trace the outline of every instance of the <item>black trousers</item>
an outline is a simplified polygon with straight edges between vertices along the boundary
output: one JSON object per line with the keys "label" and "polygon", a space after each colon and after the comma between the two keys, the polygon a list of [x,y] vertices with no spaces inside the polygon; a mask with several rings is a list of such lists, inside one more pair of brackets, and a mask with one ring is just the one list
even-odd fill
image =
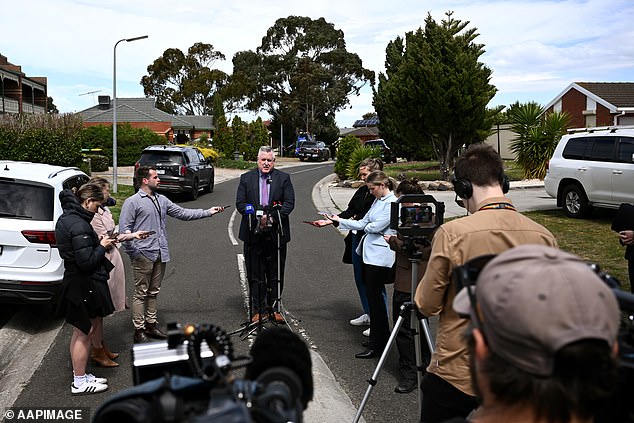
{"label": "black trousers", "polygon": [[[400,382],[417,382],[415,339],[411,329],[411,313],[408,313],[404,318],[403,322],[396,336],[396,343],[399,355],[398,362],[398,367],[400,375]],[[393,315],[393,320],[395,324],[400,315],[400,307],[406,302],[408,302],[412,299],[410,293],[394,290],[392,303]],[[418,328],[420,335],[422,365],[425,369],[429,364],[431,355],[425,337],[419,324]]]}
{"label": "black trousers", "polygon": [[633,294],[634,292],[634,258],[628,260],[628,271],[629,275],[630,289]]}
{"label": "black trousers", "polygon": [[279,250],[280,268],[278,280],[278,250],[275,235],[273,233],[264,235],[257,235],[249,242],[245,242],[244,247],[244,252],[247,276],[249,283],[249,290],[251,313],[252,317],[255,313],[263,313],[269,311],[279,311],[279,304],[275,304],[278,297],[278,281],[280,289],[279,297],[283,291],[284,279],[284,273],[287,248],[286,243],[281,244]]}
{"label": "black trousers", "polygon": [[370,349],[381,350],[386,346],[390,334],[388,316],[385,302],[382,296],[382,291],[384,284],[388,281],[391,268],[371,265],[363,264],[363,280],[365,285],[369,308],[370,322],[370,335],[369,339]]}
{"label": "black trousers", "polygon": [[479,405],[476,397],[468,395],[458,389],[435,374],[430,373],[426,373],[423,377],[421,388],[422,390],[422,404],[421,423],[439,423],[457,417],[465,418]]}

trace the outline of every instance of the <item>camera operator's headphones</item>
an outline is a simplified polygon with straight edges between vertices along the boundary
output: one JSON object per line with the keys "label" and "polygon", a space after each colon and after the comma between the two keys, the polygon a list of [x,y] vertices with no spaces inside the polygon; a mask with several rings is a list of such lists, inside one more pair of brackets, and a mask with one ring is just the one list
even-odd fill
{"label": "camera operator's headphones", "polygon": [[[473,193],[473,188],[472,184],[469,179],[463,178],[457,178],[454,172],[451,176],[450,181],[453,184],[454,190],[457,196],[463,199],[468,199],[472,197]],[[503,193],[505,194],[509,191],[510,185],[509,179],[505,173],[502,173],[501,180],[500,178]]]}

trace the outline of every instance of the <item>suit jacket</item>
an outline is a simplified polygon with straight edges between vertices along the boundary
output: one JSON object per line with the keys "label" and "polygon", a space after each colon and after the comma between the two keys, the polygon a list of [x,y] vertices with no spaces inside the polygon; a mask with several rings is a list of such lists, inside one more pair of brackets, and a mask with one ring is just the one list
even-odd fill
{"label": "suit jacket", "polygon": [[[269,203],[280,202],[282,205],[280,213],[283,235],[280,240],[283,245],[291,240],[290,234],[289,215],[293,211],[295,200],[294,191],[289,174],[274,168],[270,173],[271,179],[269,190]],[[254,169],[241,175],[236,197],[236,207],[238,211],[242,216],[239,233],[239,239],[245,242],[250,241],[249,232],[249,217],[245,211],[247,204],[251,204],[256,210],[260,201],[259,199],[260,179],[258,169]],[[277,212],[272,212],[274,217],[276,217]],[[251,225],[255,222],[254,216]]]}

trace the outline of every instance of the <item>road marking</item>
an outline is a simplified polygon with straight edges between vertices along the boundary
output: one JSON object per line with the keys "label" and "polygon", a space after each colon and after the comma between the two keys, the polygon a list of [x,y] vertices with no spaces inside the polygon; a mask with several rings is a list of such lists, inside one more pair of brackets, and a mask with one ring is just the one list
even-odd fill
{"label": "road marking", "polygon": [[325,167],[325,165],[320,165],[322,166],[316,166],[312,168],[302,170],[294,172],[287,172],[290,174],[297,174],[306,172],[311,171],[313,171],[322,167]]}
{"label": "road marking", "polygon": [[232,244],[233,245],[235,246],[240,245],[234,235],[233,230],[232,230],[235,219],[238,213],[236,209],[234,209],[227,227],[229,238]]}

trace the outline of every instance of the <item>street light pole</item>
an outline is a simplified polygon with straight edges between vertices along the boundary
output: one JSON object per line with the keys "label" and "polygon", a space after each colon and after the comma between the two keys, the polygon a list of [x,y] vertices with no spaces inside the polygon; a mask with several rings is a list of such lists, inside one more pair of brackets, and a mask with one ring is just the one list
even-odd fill
{"label": "street light pole", "polygon": [[148,38],[148,34],[143,36],[135,37],[133,38],[121,39],[115,43],[113,51],[113,120],[112,124],[113,130],[113,174],[112,189],[113,193],[117,193],[117,184],[118,180],[117,169],[118,165],[117,158],[117,106],[116,83],[116,51],[117,45],[123,41],[129,42],[138,40]]}

